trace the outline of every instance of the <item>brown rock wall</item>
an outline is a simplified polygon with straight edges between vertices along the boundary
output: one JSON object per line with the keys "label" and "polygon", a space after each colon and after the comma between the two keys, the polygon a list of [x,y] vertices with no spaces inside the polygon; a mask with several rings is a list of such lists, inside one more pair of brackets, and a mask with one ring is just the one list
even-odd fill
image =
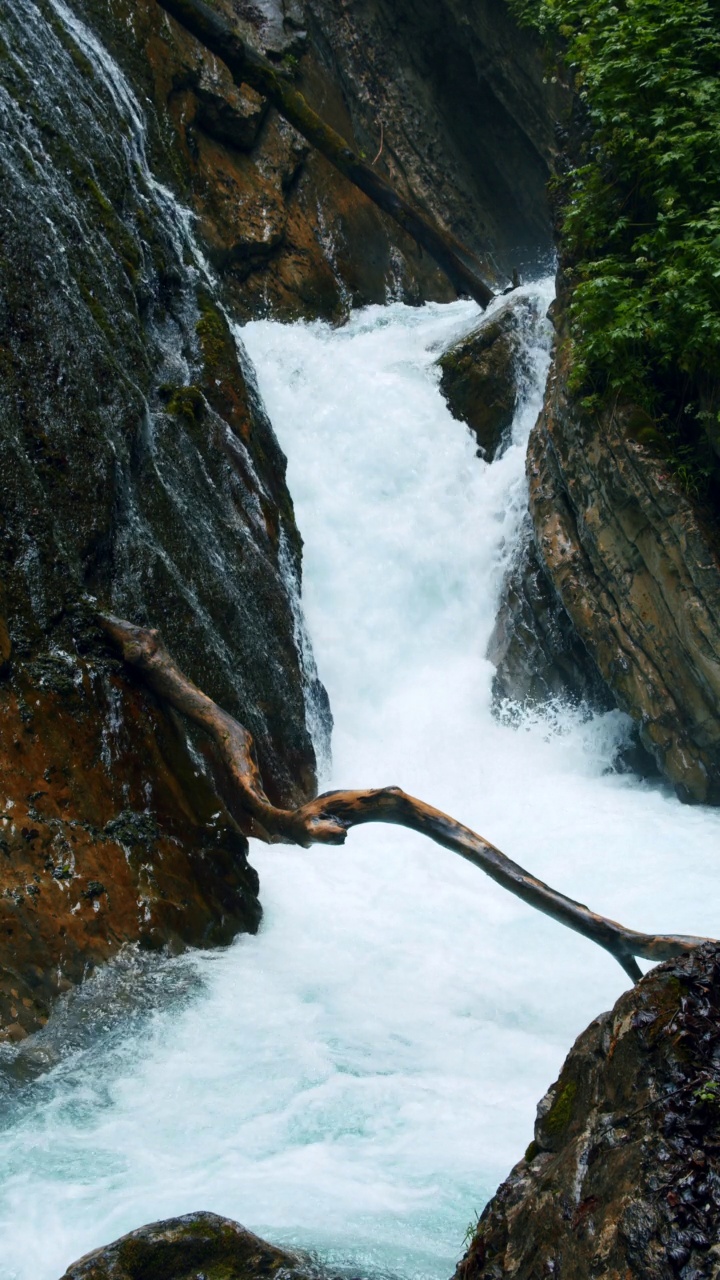
{"label": "brown rock wall", "polygon": [[[0,138],[3,201],[0,210],[0,795],[0,1036],[20,1037],[46,1017],[52,996],[130,941],[149,946],[223,943],[259,922],[256,879],[246,862],[246,842],[226,812],[203,755],[121,669],[94,623],[95,608],[109,608],[162,628],[184,669],[252,729],[269,792],[289,803],[314,793],[315,758],[306,723],[306,695],[324,698],[312,672],[304,672],[296,644],[293,593],[300,569],[300,541],[285,480],[285,461],[232,337],[212,280],[198,262],[182,210],[156,178],[182,185],[181,158],[151,112],[144,129],[142,76],[133,90],[88,30],[62,19],[52,5],[28,6],[19,0],[4,14],[0,66],[6,116]],[[140,7],[125,11],[125,45],[142,60]]]}
{"label": "brown rock wall", "polygon": [[[443,275],[403,232],[317,154],[249,88],[236,87],[224,66],[209,55],[151,0],[114,0],[111,6],[80,0],[85,14],[137,86],[141,85],[154,106],[154,161],[198,215],[198,231],[221,278],[234,315],[243,318],[269,313],[282,318],[342,317],[350,306],[385,301],[389,291],[416,302],[425,297],[448,300],[455,294]],[[359,147],[350,113],[333,69],[327,67],[286,7],[270,4],[271,17],[259,5],[246,8],[244,18],[230,5],[232,19],[256,46],[295,72],[301,91],[329,123]]]}
{"label": "brown rock wall", "polygon": [[566,356],[561,348],[550,381],[545,408],[532,435],[528,455],[530,506],[536,542],[545,570],[580,639],[620,707],[635,719],[644,745],[685,800],[720,802],[720,564],[714,540],[660,457],[629,430],[629,413],[617,408],[595,416],[581,412],[568,395]]}

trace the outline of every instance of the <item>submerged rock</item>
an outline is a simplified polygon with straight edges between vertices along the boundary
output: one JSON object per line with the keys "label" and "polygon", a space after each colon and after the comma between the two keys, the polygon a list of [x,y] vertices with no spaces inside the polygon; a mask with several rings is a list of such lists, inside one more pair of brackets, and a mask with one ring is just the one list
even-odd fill
{"label": "submerged rock", "polygon": [[144,1226],[128,1234],[111,1244],[90,1253],[69,1267],[61,1280],[204,1280],[252,1280],[282,1275],[282,1280],[303,1280],[313,1273],[313,1269],[297,1256],[267,1243],[235,1222],[208,1212],[198,1212]]}
{"label": "submerged rock", "polygon": [[536,317],[534,303],[527,298],[512,299],[487,321],[444,353],[437,362],[442,372],[440,386],[453,415],[470,427],[485,458],[492,462],[504,442],[511,427],[521,394],[523,375],[522,361],[523,337]]}
{"label": "submerged rock", "polygon": [[579,1036],[556,1082],[539,1105],[533,1143],[484,1210],[467,1253],[457,1268],[454,1280],[585,1280],[596,1275],[621,1280],[717,1280],[720,1262],[720,945],[711,942],[684,957],[654,970]]}

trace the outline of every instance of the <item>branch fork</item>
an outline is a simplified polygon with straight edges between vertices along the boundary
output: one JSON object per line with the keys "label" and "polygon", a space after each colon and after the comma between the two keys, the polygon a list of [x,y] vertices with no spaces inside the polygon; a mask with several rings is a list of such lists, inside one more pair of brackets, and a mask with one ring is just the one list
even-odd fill
{"label": "branch fork", "polygon": [[607,950],[635,983],[642,975],[635,957],[657,962],[672,959],[709,940],[703,937],[640,933],[597,913],[535,878],[484,838],[451,817],[394,786],[371,790],[342,790],[327,792],[293,811],[273,805],[264,791],[251,734],[181,673],[156,630],[141,628],[107,613],[99,618],[102,628],[121,651],[125,661],[142,675],[149,688],[162,700],[206,732],[228,774],[236,802],[250,821],[250,834],[267,843],[286,843],[309,849],[313,844],[343,845],[351,827],[376,822],[395,824],[414,830],[469,861],[518,898]]}

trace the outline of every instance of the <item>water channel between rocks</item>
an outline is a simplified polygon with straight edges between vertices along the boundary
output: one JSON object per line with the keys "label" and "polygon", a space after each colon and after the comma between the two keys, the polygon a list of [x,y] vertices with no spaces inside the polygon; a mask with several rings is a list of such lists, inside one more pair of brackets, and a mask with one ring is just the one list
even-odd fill
{"label": "water channel between rocks", "polygon": [[[343,850],[253,849],[266,913],[260,934],[219,952],[152,962],[140,1007],[133,961],[113,965],[42,1032],[28,1056],[64,1050],[55,1066],[35,1079],[9,1074],[3,1088],[0,1280],[56,1280],[76,1256],[146,1221],[202,1208],[230,1215],[275,1241],[301,1245],[353,1273],[446,1280],[470,1222],[532,1137],[533,1110],[578,1032],[619,995],[627,979],[602,951],[526,908],[461,860],[409,833],[371,826],[354,832]],[[527,334],[531,376],[508,450],[491,467],[476,457],[469,433],[446,411],[433,366],[438,351],[478,320],[474,304],[411,309],[395,304],[358,312],[344,328],[257,322],[242,330],[270,416],[289,459],[289,482],[305,544],[305,616],[335,717],[333,785],[398,784],[452,813],[554,886],[639,929],[718,934],[720,925],[713,887],[720,814],[682,807],[666,790],[611,770],[627,725],[618,713],[591,718],[558,709],[505,725],[491,715],[491,668],[484,656],[504,571],[516,545],[525,505],[524,454],[547,366],[547,335]],[[552,286],[546,281],[535,290],[547,304]]]}

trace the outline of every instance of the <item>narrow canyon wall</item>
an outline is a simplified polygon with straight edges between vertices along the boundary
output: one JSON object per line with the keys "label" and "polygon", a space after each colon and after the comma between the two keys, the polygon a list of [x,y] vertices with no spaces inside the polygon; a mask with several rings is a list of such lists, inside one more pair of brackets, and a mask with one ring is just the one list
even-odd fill
{"label": "narrow canyon wall", "polygon": [[561,337],[541,415],[531,436],[527,463],[532,530],[506,588],[491,651],[498,665],[496,684],[499,694],[538,701],[548,694],[575,697],[601,708],[615,704],[632,717],[648,759],[684,801],[720,804],[720,565],[715,520],[683,491],[647,415],[630,404],[617,403],[589,413],[568,390],[568,344]]}
{"label": "narrow canyon wall", "polygon": [[[315,789],[315,759],[306,717],[330,723],[326,700],[302,637],[297,604],[301,549],[281,454],[230,323],[255,315],[340,318],[357,303],[453,297],[446,279],[406,236],[301,140],[256,93],[241,87],[150,0],[10,0],[0,43],[0,158],[3,178],[0,320],[0,750],[0,1037],[21,1038],[46,1018],[53,997],[128,941],[150,947],[221,943],[260,920],[256,878],[247,863],[242,815],[229,813],[205,749],[118,664],[96,622],[101,607],[161,628],[184,670],[252,730],[272,799],[292,804]],[[227,9],[247,37],[294,76],[313,105],[403,189],[486,255],[490,275],[501,276],[524,256],[547,252],[550,224],[542,191],[555,143],[536,53],[496,0],[480,5],[469,29],[460,7],[448,4],[441,23],[433,12],[263,2]],[[527,170],[517,214],[510,219],[512,167]],[[372,96],[385,94],[380,138]]]}
{"label": "narrow canyon wall", "polygon": [[284,477],[285,464],[194,238],[192,222],[169,186],[173,171],[172,140],[147,124],[146,102],[73,9],[29,0],[8,7],[2,31],[2,298],[0,309],[0,494],[1,505],[0,850],[0,1035],[18,1039],[46,1018],[52,997],[128,940],[150,946],[227,942],[237,930],[258,927],[257,879],[246,863],[247,840],[222,803],[202,752],[125,672],[106,646],[94,614],[102,606],[162,627],[187,671],[253,730],[268,787],[279,800],[293,802],[315,791],[315,758],[306,723],[306,698],[324,698],[298,647],[297,587],[301,546]]}

